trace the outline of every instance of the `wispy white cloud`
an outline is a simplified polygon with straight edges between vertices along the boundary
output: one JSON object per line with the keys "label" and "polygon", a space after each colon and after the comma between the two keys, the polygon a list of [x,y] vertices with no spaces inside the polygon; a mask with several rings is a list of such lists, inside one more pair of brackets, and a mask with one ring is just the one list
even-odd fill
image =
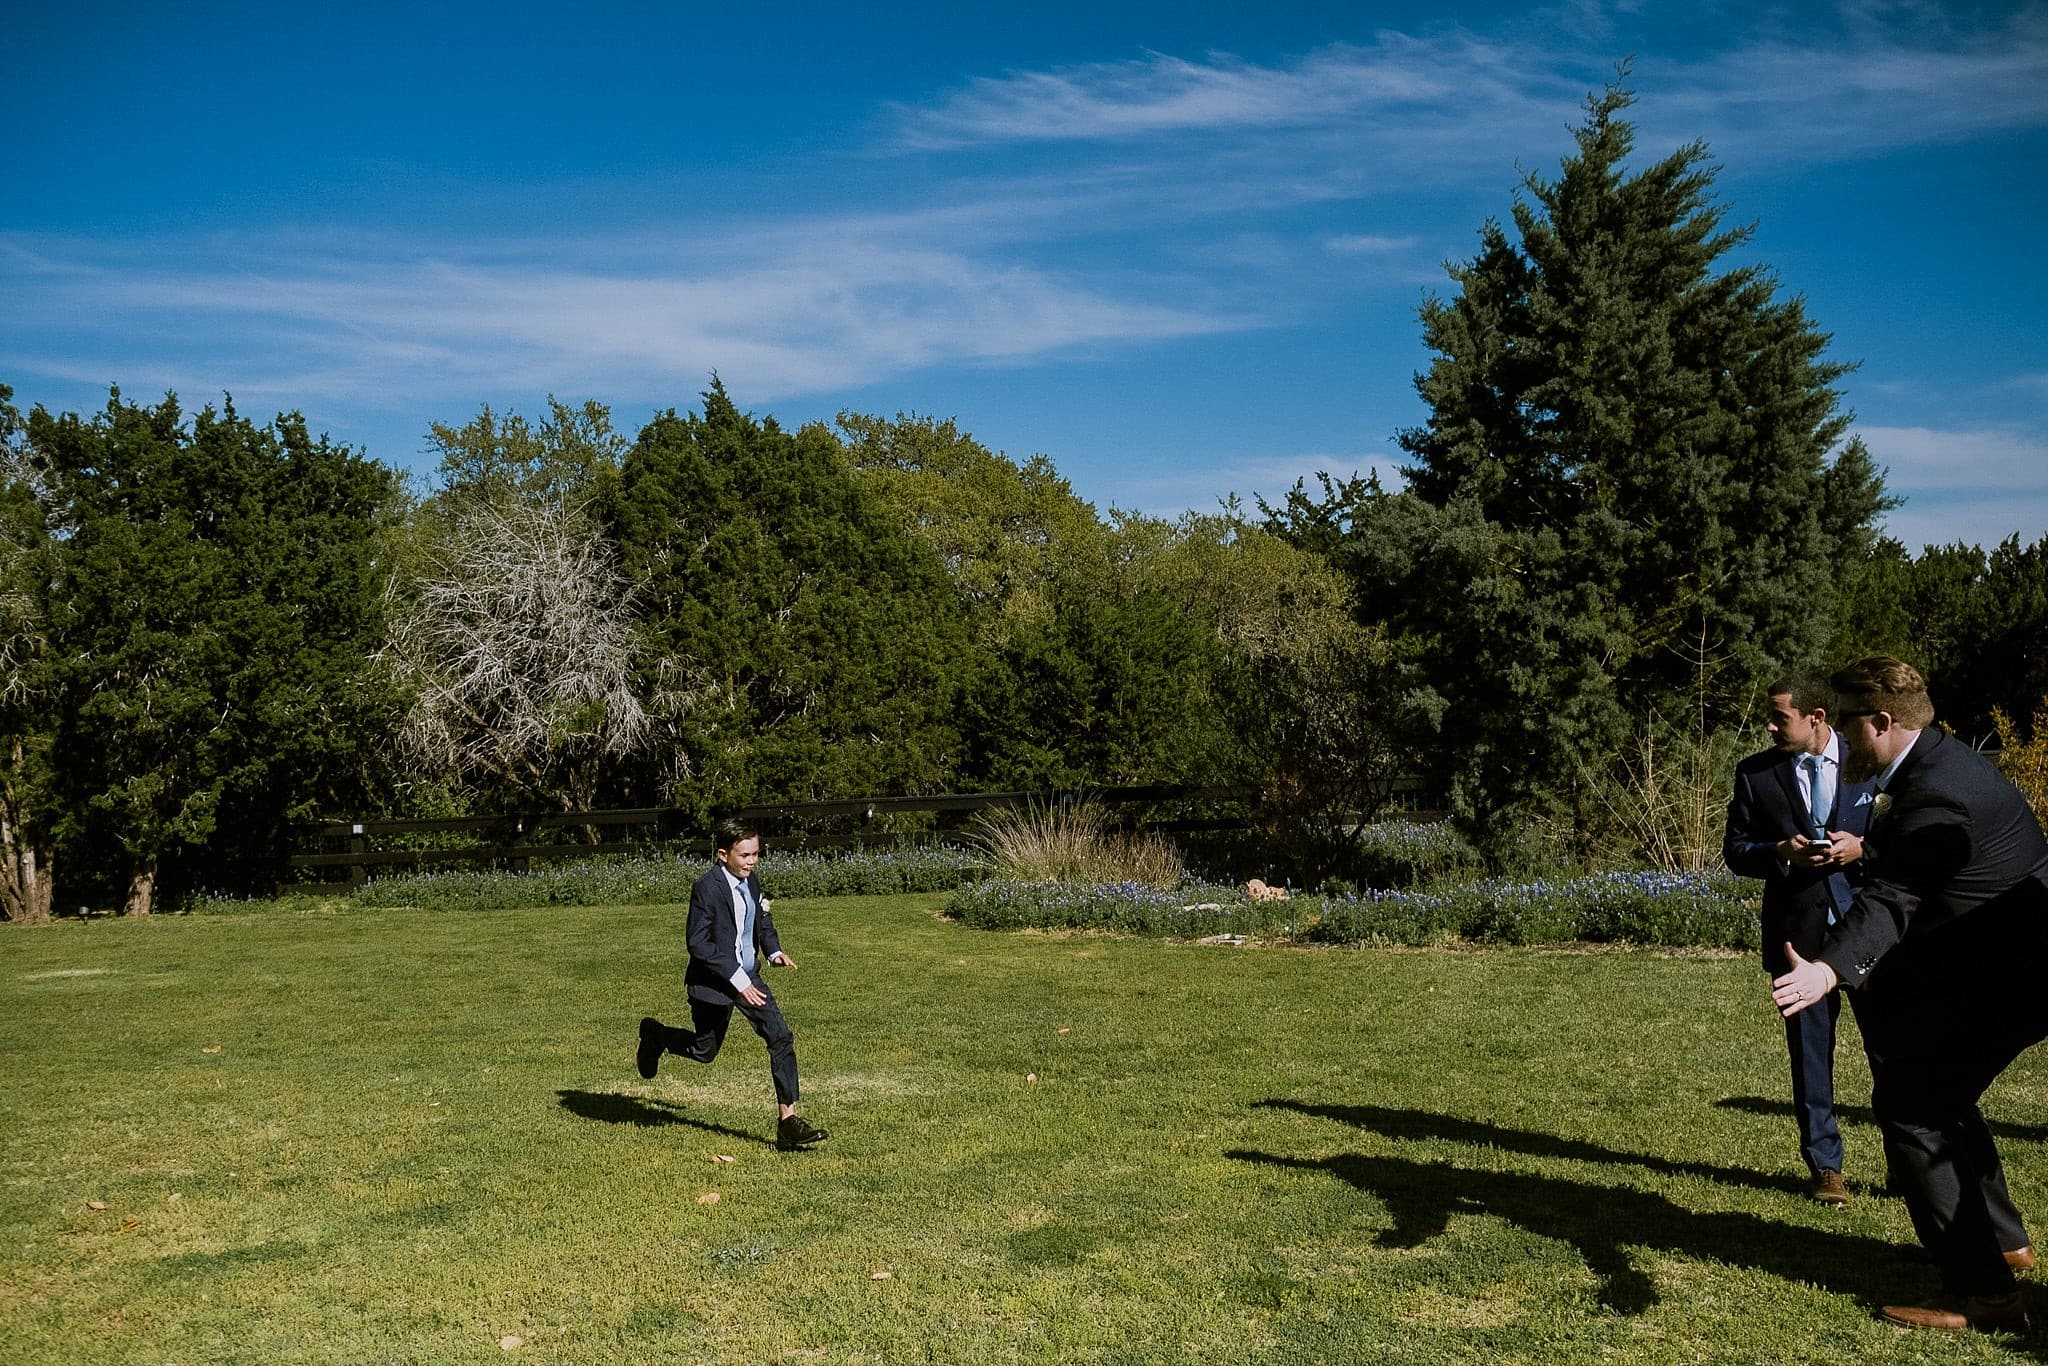
{"label": "wispy white cloud", "polygon": [[1703,62],[1663,59],[1638,64],[1642,87],[1655,90],[1654,106],[1643,111],[1645,135],[1706,136],[1717,153],[1780,161],[1828,160],[1884,149],[1930,145],[1976,135],[2048,124],[2048,10],[2026,7],[2000,26],[1959,32],[1940,11],[1893,4],[1880,15],[1850,10],[1846,31],[1837,37],[1799,41],[1780,39],[1742,45]]}
{"label": "wispy white cloud", "polygon": [[2034,432],[2011,430],[1939,430],[1922,427],[1861,427],[1856,430],[1886,474],[1887,489],[1905,503],[1886,517],[1886,531],[1914,551],[1925,545],[1959,542],[1989,546],[2017,533],[2029,545],[2048,533],[2048,485],[2042,474],[2048,467],[2048,440]]}
{"label": "wispy white cloud", "polygon": [[[633,269],[384,250],[245,259],[195,268],[174,244],[137,251],[18,249],[0,262],[0,286],[16,299],[21,323],[42,333],[41,355],[11,362],[58,378],[106,368],[196,390],[356,399],[476,388],[668,393],[715,370],[765,399],[848,388],[935,364],[1009,364],[1094,346],[1153,342],[1243,326],[1245,319],[1144,295],[1142,287],[931,248],[890,248],[856,236],[789,251],[787,243],[699,268],[685,244],[667,269]],[[74,353],[65,340],[77,319],[93,320]]]}
{"label": "wispy white cloud", "polygon": [[[1368,44],[1335,43],[1290,61],[1259,66],[1224,53],[1196,59],[1169,54],[977,78],[927,104],[895,107],[898,146],[925,151],[1033,142],[1129,143],[1287,131],[1343,130],[1358,160],[1451,171],[1478,161],[1498,165],[1503,127],[1563,128],[1588,90],[1612,73],[1596,6],[1572,5],[1557,28],[1544,37],[1485,38],[1460,28],[1419,36],[1384,31]],[[2029,6],[1997,26],[1964,30],[1894,5],[1883,18],[1852,10],[1839,25],[1738,42],[1705,57],[1646,58],[1636,64],[1632,83],[1656,96],[1642,123],[1647,141],[1705,138],[1717,148],[1800,160],[1889,147],[1922,145],[1986,131],[2039,126],[2048,119],[2048,11]]]}
{"label": "wispy white cloud", "polygon": [[1324,249],[1335,255],[1377,255],[1405,251],[1415,247],[1420,240],[1412,236],[1395,237],[1375,234],[1347,234],[1331,236],[1323,241]]}
{"label": "wispy white cloud", "polygon": [[978,78],[924,106],[895,105],[898,146],[908,150],[943,150],[1010,142],[1116,142],[1206,132],[1328,127],[1369,122],[1400,126],[1432,143],[1511,118],[1568,113],[1584,91],[1580,75],[1560,76],[1549,59],[1530,66],[1529,52],[1457,31],[1425,39],[1385,31],[1370,45],[1334,44],[1284,64],[1260,66],[1221,53],[1194,60],[1159,52],[1134,59]]}

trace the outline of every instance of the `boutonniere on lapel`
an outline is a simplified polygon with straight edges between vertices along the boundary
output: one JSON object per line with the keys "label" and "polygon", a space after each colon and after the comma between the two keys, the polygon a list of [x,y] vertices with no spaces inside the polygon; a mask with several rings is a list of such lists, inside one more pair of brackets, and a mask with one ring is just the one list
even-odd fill
{"label": "boutonniere on lapel", "polygon": [[1873,799],[1869,816],[1869,821],[1874,824],[1884,819],[1892,807],[1892,798],[1888,793],[1880,792]]}

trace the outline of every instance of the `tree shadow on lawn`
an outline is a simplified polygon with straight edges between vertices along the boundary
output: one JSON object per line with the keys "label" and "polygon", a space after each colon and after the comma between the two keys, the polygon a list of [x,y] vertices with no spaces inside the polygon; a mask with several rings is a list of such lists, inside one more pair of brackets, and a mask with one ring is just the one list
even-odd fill
{"label": "tree shadow on lawn", "polygon": [[1718,1183],[1796,1195],[1804,1194],[1805,1182],[1789,1174],[1771,1174],[1706,1162],[1668,1159],[1611,1148],[1593,1142],[1420,1111],[1377,1106],[1324,1105],[1277,1098],[1253,1102],[1255,1108],[1281,1109],[1328,1119],[1398,1139],[1447,1141],[1517,1152],[1533,1156],[1635,1166],[1668,1175],[1701,1177]]}
{"label": "tree shadow on lawn", "polygon": [[[1714,1106],[1759,1115],[1781,1116],[1788,1119],[1794,1115],[1793,1106],[1789,1101],[1750,1096],[1730,1096],[1714,1102]],[[2048,1142],[2048,1126],[2005,1122],[1987,1117],[1987,1123],[1995,1137],[2020,1141]],[[1866,1105],[1848,1105],[1837,1101],[1833,1108],[1837,1118],[1875,1127],[1876,1121],[1872,1109]]]}
{"label": "tree shadow on lawn", "polygon": [[693,1118],[682,1112],[682,1107],[671,1102],[616,1094],[564,1089],[557,1092],[561,1106],[579,1117],[608,1123],[650,1127],[669,1125],[685,1125],[740,1140],[772,1146],[772,1139],[726,1126]]}

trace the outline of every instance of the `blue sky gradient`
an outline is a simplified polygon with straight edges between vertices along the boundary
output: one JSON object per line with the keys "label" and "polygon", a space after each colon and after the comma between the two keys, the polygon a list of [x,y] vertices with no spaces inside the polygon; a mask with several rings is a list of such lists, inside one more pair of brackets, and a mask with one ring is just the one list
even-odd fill
{"label": "blue sky gradient", "polygon": [[1632,55],[1642,158],[1705,138],[1730,219],[1757,227],[1741,259],[1767,262],[1857,369],[1842,385],[1856,427],[1907,501],[1886,524],[1908,546],[2048,532],[2048,275],[2041,262],[2048,187],[2048,11],[2038,5],[1582,3],[1553,5],[977,6],[350,6],[63,4],[14,15],[1,61],[10,176],[0,207],[0,375],[24,402],[91,410],[113,382],[138,399],[174,390],[192,407],[229,393],[250,416],[296,407],[312,425],[389,462],[424,472],[427,423],[464,421],[483,403],[533,413],[547,396],[606,401],[628,433],[656,409],[692,406],[714,370],[742,406],[792,425],[844,411],[936,413],[1018,458],[1043,452],[1096,504],[1163,513],[1281,491],[1313,470],[1395,469],[1394,432],[1421,419],[1411,376],[1427,364],[1414,311],[1489,216],[1506,217],[1521,170],[1553,173],[1585,96]]}

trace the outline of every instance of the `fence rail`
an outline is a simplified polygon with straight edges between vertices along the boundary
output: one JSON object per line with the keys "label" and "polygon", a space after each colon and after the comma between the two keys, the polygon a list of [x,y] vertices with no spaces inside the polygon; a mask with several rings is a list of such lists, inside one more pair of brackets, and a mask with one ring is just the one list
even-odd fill
{"label": "fence rail", "polygon": [[[371,870],[462,863],[497,865],[523,870],[530,861],[639,853],[693,846],[709,852],[710,833],[689,827],[692,813],[678,807],[654,807],[419,819],[363,818],[321,822],[299,827],[296,843],[318,846],[287,857],[292,870],[345,870],[349,887],[362,886]],[[759,824],[780,848],[808,849],[884,847],[943,838],[960,827],[890,828],[890,817],[907,815],[960,816],[991,809],[1085,802],[1121,810],[1178,804],[1183,812],[1144,820],[1145,827],[1169,833],[1247,829],[1260,794],[1256,787],[1156,784],[1039,792],[1010,792],[862,798],[742,807],[733,815]],[[1388,806],[1420,815],[1441,814],[1417,810],[1429,795],[1423,779],[1405,776],[1392,782]],[[380,837],[472,835],[475,841],[454,847],[378,848]],[[576,829],[638,831],[630,838],[548,839],[548,834]],[[1186,808],[1245,807],[1244,814],[1192,815]]]}

